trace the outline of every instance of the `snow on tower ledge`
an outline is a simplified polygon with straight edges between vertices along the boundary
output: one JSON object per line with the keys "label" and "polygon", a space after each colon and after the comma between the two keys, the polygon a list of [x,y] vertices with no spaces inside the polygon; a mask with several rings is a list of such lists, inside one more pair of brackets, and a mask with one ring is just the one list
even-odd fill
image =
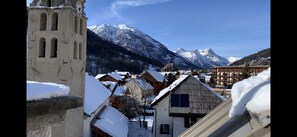
{"label": "snow on tower ledge", "polygon": [[47,99],[52,97],[56,97],[65,96],[69,95],[70,88],[68,86],[61,84],[52,83],[48,82],[43,82],[31,81],[27,81],[27,101],[36,100]]}

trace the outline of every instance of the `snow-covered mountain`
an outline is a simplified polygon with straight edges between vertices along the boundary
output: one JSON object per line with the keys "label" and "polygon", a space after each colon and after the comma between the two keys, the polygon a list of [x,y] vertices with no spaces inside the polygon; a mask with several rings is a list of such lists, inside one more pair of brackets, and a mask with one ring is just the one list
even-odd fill
{"label": "snow-covered mountain", "polygon": [[271,65],[271,61],[270,48],[269,48],[262,50],[255,53],[242,58],[242,59],[236,61],[230,64],[229,66],[244,66],[245,64],[249,64],[251,66],[267,66],[265,65],[269,66]]}
{"label": "snow-covered mountain", "polygon": [[236,61],[242,59],[239,57],[228,57],[227,60],[231,63],[235,62]]}
{"label": "snow-covered mountain", "polygon": [[182,48],[178,48],[178,49],[174,51],[174,52],[178,54],[184,58],[197,65],[199,65],[203,67],[204,68],[211,68],[217,66],[225,66],[229,63],[230,63],[227,59],[216,54],[214,52],[211,48],[202,50],[196,50],[188,51]]}
{"label": "snow-covered mountain", "polygon": [[176,64],[179,68],[184,69],[193,68],[198,69],[202,68],[198,65],[196,65],[192,63],[175,53],[167,49],[167,47],[162,44],[149,36],[143,32],[135,28],[122,24],[115,26],[117,25],[108,25],[104,24],[102,25],[97,25],[88,27],[88,30],[89,29],[95,33],[100,37],[105,40],[106,40],[123,47],[130,51],[146,57],[152,59],[157,60],[164,63],[164,65],[170,62]]}

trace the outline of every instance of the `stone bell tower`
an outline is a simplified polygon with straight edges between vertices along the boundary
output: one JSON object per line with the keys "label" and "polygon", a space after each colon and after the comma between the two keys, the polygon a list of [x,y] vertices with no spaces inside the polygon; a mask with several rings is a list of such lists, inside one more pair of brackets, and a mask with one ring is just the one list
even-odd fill
{"label": "stone bell tower", "polygon": [[[84,6],[85,0],[33,0],[28,9],[28,29],[27,66],[27,80],[46,82],[52,82],[66,85],[70,87],[70,95],[76,96],[84,99],[85,79],[86,53],[86,21],[87,19],[84,10]],[[52,129],[54,134],[57,134],[52,136],[75,137],[79,137],[83,136],[83,107],[79,107],[79,108],[68,110],[65,115],[66,115],[65,121],[61,123]]]}

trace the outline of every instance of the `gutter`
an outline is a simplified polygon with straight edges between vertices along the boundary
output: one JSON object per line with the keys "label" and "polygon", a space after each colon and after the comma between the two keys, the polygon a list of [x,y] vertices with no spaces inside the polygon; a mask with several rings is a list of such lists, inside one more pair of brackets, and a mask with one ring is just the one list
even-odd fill
{"label": "gutter", "polygon": [[227,137],[233,133],[244,125],[250,121],[251,117],[249,113],[245,109],[244,113],[229,120],[213,132],[207,137]]}

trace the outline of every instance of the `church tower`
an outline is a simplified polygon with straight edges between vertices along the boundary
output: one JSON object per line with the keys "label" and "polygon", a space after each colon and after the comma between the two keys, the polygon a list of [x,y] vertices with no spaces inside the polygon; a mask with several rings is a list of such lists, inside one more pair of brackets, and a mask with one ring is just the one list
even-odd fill
{"label": "church tower", "polygon": [[[66,85],[70,87],[70,95],[76,96],[84,99],[85,79],[86,53],[86,20],[87,20],[84,9],[85,0],[32,0],[28,9],[28,28],[27,67],[27,80],[46,82],[52,82]],[[66,120],[52,129],[57,131],[51,136],[75,137],[79,137],[83,136],[83,107],[73,109],[66,111]]]}

